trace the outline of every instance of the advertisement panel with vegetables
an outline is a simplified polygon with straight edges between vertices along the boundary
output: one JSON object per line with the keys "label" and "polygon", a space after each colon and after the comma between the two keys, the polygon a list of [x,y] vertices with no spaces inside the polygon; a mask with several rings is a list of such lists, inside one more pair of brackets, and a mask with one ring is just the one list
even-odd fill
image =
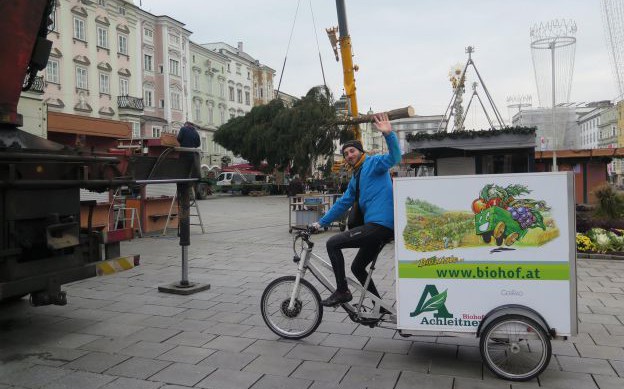
{"label": "advertisement panel with vegetables", "polygon": [[574,205],[572,172],[495,175],[395,178],[395,243],[397,282],[398,328],[403,329],[469,332],[475,331],[484,315],[496,307],[507,304],[518,304],[528,306],[544,316],[551,327],[561,334],[570,334],[576,331]]}

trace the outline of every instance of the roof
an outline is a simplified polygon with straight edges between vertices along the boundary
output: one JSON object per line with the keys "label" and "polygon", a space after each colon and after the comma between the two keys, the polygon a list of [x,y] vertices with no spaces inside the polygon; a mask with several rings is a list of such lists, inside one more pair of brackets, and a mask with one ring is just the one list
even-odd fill
{"label": "roof", "polygon": [[477,150],[512,149],[533,148],[536,146],[535,133],[535,128],[523,127],[514,127],[506,129],[483,131],[469,131],[439,132],[431,134],[420,132],[416,134],[407,134],[406,139],[409,143],[411,150],[432,150],[436,149]]}
{"label": "roof", "polygon": [[[591,149],[569,150],[557,150],[556,155],[558,159],[569,159],[578,158],[582,159],[597,158],[619,158],[624,157],[624,148],[603,148],[601,149]],[[553,159],[553,151],[539,151],[535,153],[535,159]]]}

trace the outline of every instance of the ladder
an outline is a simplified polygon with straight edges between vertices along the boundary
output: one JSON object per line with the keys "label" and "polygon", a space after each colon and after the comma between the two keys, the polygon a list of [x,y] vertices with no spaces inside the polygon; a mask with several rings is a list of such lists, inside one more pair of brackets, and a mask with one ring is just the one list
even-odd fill
{"label": "ladder", "polygon": [[[196,199],[195,190],[192,185],[189,192],[191,197],[190,202],[190,210],[189,217],[192,222],[192,217],[197,217],[199,223],[190,223],[191,226],[201,226],[202,234],[206,233],[204,227],[200,212]],[[162,235],[166,235],[169,223],[173,210],[174,205],[177,198],[178,193],[176,188],[176,192],[172,200],[167,219],[163,230]],[[196,213],[192,213],[194,208]]]}
{"label": "ladder", "polygon": [[[113,225],[108,228],[112,231],[117,230],[119,225],[122,224],[124,228],[128,228],[126,223],[130,222],[130,228],[135,232],[135,219],[137,223],[139,236],[143,237],[139,213],[137,208],[129,207],[125,206],[125,199],[121,195],[121,187],[117,187],[115,191],[109,208],[109,221],[113,219],[110,215],[114,215],[114,218]],[[128,217],[128,211],[130,214]]]}

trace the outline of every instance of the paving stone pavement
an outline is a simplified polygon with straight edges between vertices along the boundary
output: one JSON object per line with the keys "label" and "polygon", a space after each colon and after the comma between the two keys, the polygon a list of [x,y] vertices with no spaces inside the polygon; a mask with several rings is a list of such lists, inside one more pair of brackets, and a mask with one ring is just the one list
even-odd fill
{"label": "paving stone pavement", "polygon": [[[157,286],[180,280],[180,248],[176,236],[145,237],[123,244],[123,254],[141,254],[141,266],[124,272],[65,285],[69,302],[67,306],[30,307],[26,300],[0,305],[0,389],[41,388],[96,389],[255,388],[430,388],[449,389],[472,388],[624,388],[624,261],[580,260],[577,267],[578,279],[579,335],[567,341],[553,341],[553,358],[548,368],[538,379],[522,383],[512,383],[495,378],[482,363],[476,339],[422,337],[402,338],[390,329],[365,327],[352,323],[342,311],[329,309],[317,331],[301,341],[282,340],[265,326],[260,313],[259,300],[266,285],[278,276],[294,274],[292,243],[288,230],[288,199],[284,197],[251,197],[224,196],[199,202],[207,232],[203,235],[193,226],[189,250],[190,280],[211,284],[210,290],[187,296],[158,293]],[[387,298],[394,298],[393,247],[385,247],[377,266],[374,279]],[[313,237],[324,256],[324,241],[335,232],[331,230]],[[354,251],[347,251],[347,259],[353,258]]]}

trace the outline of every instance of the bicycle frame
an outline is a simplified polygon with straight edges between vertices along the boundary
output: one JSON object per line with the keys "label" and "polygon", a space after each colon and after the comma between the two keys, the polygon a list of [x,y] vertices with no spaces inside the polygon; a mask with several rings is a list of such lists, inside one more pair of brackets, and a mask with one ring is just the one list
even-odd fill
{"label": "bicycle frame", "polygon": [[[298,265],[295,283],[289,302],[289,309],[293,309],[295,302],[298,297],[300,280],[305,277],[306,272],[308,269],[319,282],[331,292],[335,292],[336,288],[330,280],[322,271],[323,268],[333,271],[332,265],[324,259],[313,252],[314,243],[309,240],[308,233],[299,232],[295,236],[293,247],[295,254],[294,260]],[[375,261],[373,261],[366,281],[363,287],[357,281],[347,276],[347,283],[354,289],[360,292],[360,296],[357,303],[357,307],[348,303],[340,304],[354,321],[371,320],[381,321],[396,324],[396,310],[382,299],[367,291],[374,269]],[[366,296],[374,302],[374,307],[371,311],[365,312],[362,309],[362,304]],[[302,249],[304,254],[302,259],[295,248],[296,243],[300,238],[305,245]],[[381,306],[391,313],[387,318],[382,318],[380,312]]]}

